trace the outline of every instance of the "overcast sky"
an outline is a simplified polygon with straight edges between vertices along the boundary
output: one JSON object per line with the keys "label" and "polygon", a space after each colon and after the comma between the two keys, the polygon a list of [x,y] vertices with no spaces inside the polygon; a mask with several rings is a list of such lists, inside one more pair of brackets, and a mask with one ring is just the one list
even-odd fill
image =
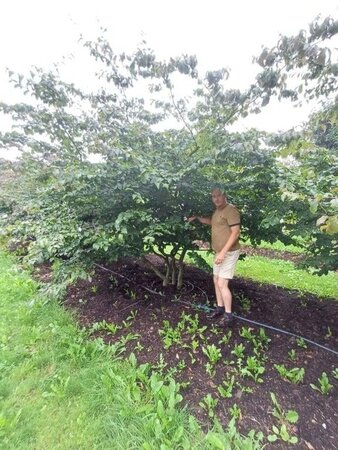
{"label": "overcast sky", "polygon": [[[61,61],[63,56],[75,55],[71,67],[72,76],[83,86],[86,82],[86,73],[77,41],[80,34],[89,39],[98,37],[100,26],[106,27],[112,46],[118,50],[133,51],[141,40],[145,39],[159,57],[177,56],[182,53],[196,54],[201,70],[211,70],[226,66],[231,68],[230,85],[244,89],[252,82],[256,70],[252,63],[252,57],[258,55],[262,45],[272,46],[277,42],[279,34],[295,34],[301,29],[306,29],[308,25],[317,15],[338,17],[337,0],[285,0],[276,2],[272,0],[173,0],[169,1],[153,0],[57,0],[3,0],[1,4],[0,27],[0,101],[15,101],[16,97],[7,82],[6,68],[25,73],[33,65],[49,68],[53,63]],[[245,128],[253,126],[270,131],[285,130],[297,125],[306,119],[311,108],[296,109],[287,103],[279,104],[274,103],[262,114],[248,118],[241,126]]]}

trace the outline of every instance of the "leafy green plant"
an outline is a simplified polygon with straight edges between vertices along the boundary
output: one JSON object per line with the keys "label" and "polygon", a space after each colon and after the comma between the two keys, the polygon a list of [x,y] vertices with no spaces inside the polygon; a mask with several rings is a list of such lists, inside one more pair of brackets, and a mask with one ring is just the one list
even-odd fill
{"label": "leafy green plant", "polygon": [[242,360],[244,358],[244,354],[245,348],[243,344],[241,343],[235,345],[233,350],[230,352],[233,354],[239,359],[237,360]]}
{"label": "leafy green plant", "polygon": [[210,364],[214,365],[222,358],[222,354],[220,349],[218,348],[213,344],[211,345],[203,346],[202,348],[202,352],[206,355],[210,363]]}
{"label": "leafy green plant", "polygon": [[258,355],[262,350],[266,349],[266,348],[268,344],[271,340],[266,334],[264,329],[260,328],[258,333],[254,334],[251,328],[247,327],[242,327],[239,333],[241,337],[245,338],[247,340],[252,343],[257,354]]}
{"label": "leafy green plant", "polygon": [[233,394],[233,390],[235,383],[235,376],[233,375],[232,374],[230,378],[227,372],[227,376],[226,380],[223,380],[222,385],[218,386],[218,391],[222,398],[231,398]]}
{"label": "leafy green plant", "polygon": [[334,368],[332,371],[332,374],[335,379],[338,379],[338,368]]}
{"label": "leafy green plant", "polygon": [[115,335],[118,330],[122,328],[120,325],[117,325],[113,323],[108,323],[104,320],[102,321],[93,323],[89,329],[89,334],[91,334],[98,331],[105,330],[103,331],[108,331],[110,334]]}
{"label": "leafy green plant", "polygon": [[244,338],[251,342],[253,341],[254,337],[251,330],[252,330],[251,328],[247,327],[242,327],[239,332],[239,335]]}
{"label": "leafy green plant", "polygon": [[181,344],[181,330],[179,327],[173,328],[168,320],[164,320],[163,323],[163,329],[159,329],[159,333],[162,338],[164,345],[164,349],[169,349],[172,345],[177,344]]}
{"label": "leafy green plant", "polygon": [[307,347],[307,345],[304,339],[302,338],[296,338],[296,342],[299,347],[306,349]]}
{"label": "leafy green plant", "polygon": [[203,397],[203,398],[199,404],[203,409],[205,409],[210,419],[213,419],[215,415],[215,409],[218,403],[218,400],[214,398],[213,398],[211,394],[207,394],[207,395]]}
{"label": "leafy green plant", "polygon": [[190,346],[191,350],[195,353],[199,347],[199,342],[197,340],[193,339],[191,342]]}
{"label": "leafy green plant", "polygon": [[237,296],[241,309],[245,312],[249,312],[251,308],[251,300],[243,294]]}
{"label": "leafy green plant", "polygon": [[277,365],[279,364],[274,364],[274,366],[277,371],[281,376],[283,378],[288,381],[289,381],[294,384],[297,384],[303,381],[305,373],[305,369],[303,368],[298,368],[296,367],[291,369],[287,369],[283,364]]}
{"label": "leafy green plant", "polygon": [[311,383],[310,385],[312,388],[313,389],[318,391],[322,394],[324,395],[328,395],[333,388],[333,386],[334,385],[330,384],[327,374],[324,371],[318,379],[319,385],[316,385]]}
{"label": "leafy green plant", "polygon": [[223,345],[227,345],[230,341],[232,334],[232,330],[229,330],[228,332],[224,334],[220,340],[219,339],[218,344]]}
{"label": "leafy green plant", "polygon": [[237,406],[239,405],[235,404],[233,406],[229,408],[229,412],[231,417],[235,420],[240,420],[241,418],[241,409]]}
{"label": "leafy green plant", "polygon": [[294,424],[298,421],[299,417],[297,412],[293,410],[289,410],[285,412],[281,406],[278,402],[276,397],[274,393],[270,392],[270,394],[273,406],[272,413],[273,416],[278,419],[279,423],[279,427],[274,424],[272,428],[273,433],[268,436],[269,442],[274,442],[280,439],[291,444],[295,444],[298,442],[298,438],[290,433],[290,425]]}
{"label": "leafy green plant", "polygon": [[92,293],[96,294],[98,289],[98,286],[94,285],[90,287],[90,289]]}
{"label": "leafy green plant", "polygon": [[158,362],[154,364],[151,365],[152,369],[162,376],[163,376],[165,370],[168,364],[166,362],[162,353],[160,353]]}
{"label": "leafy green plant", "polygon": [[255,382],[260,383],[264,382],[261,376],[265,371],[265,369],[257,359],[255,356],[251,356],[246,359],[246,364],[244,367],[240,368],[240,373],[243,377],[244,376],[253,378]]}
{"label": "leafy green plant", "polygon": [[208,361],[205,365],[206,373],[212,378],[214,377],[216,372],[215,367],[214,365],[209,362]]}
{"label": "leafy green plant", "polygon": [[256,433],[253,429],[249,432],[247,437],[243,438],[237,430],[236,427],[236,420],[237,419],[233,418],[229,421],[225,435],[221,427],[218,423],[216,430],[209,431],[207,435],[205,440],[208,447],[204,448],[210,448],[220,450],[236,449],[251,450],[261,450],[265,446],[262,444],[264,437],[262,432]]}
{"label": "leafy green plant", "polygon": [[297,358],[296,351],[293,349],[291,349],[288,353],[288,355],[289,359],[293,361]]}
{"label": "leafy green plant", "polygon": [[279,427],[275,425],[272,426],[272,433],[267,436],[268,441],[272,443],[272,442],[276,442],[279,438],[280,439],[285,442],[292,444],[297,444],[298,440],[297,436],[291,435],[287,428],[288,427],[284,424],[283,424]]}

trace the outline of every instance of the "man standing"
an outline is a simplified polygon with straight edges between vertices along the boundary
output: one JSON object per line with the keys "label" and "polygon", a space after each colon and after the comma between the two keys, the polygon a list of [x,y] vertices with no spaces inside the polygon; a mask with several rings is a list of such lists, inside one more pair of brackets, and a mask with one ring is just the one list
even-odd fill
{"label": "man standing", "polygon": [[210,315],[210,319],[220,319],[218,326],[229,326],[233,320],[232,309],[232,295],[228,285],[229,280],[233,278],[235,268],[240,252],[239,238],[240,234],[240,214],[236,207],[228,203],[226,195],[220,189],[216,188],[211,191],[212,201],[216,208],[211,218],[195,216],[188,218],[189,222],[196,219],[203,224],[211,225],[211,242],[215,255],[213,267],[213,275],[217,304],[216,310]]}

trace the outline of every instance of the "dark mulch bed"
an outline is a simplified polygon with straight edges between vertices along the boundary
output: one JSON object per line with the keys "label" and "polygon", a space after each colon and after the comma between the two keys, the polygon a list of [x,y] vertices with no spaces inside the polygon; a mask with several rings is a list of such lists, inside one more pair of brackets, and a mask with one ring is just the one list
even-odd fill
{"label": "dark mulch bed", "polygon": [[[282,425],[272,415],[271,391],[284,410],[294,409],[299,413],[299,422],[288,429],[300,439],[293,448],[302,449],[329,450],[338,448],[338,414],[337,383],[332,374],[333,369],[338,367],[338,356],[308,343],[306,348],[300,347],[295,337],[267,329],[265,334],[271,339],[264,354],[266,358],[262,384],[252,379],[235,375],[235,380],[245,387],[251,388],[253,393],[245,393],[239,385],[235,386],[231,398],[222,398],[217,389],[228,375],[234,374],[238,363],[237,358],[231,352],[236,344],[244,343],[246,356],[253,355],[253,345],[239,335],[241,328],[250,326],[252,333],[258,334],[259,327],[238,319],[231,329],[232,335],[228,344],[219,343],[228,331],[212,327],[204,311],[196,309],[195,305],[212,303],[214,298],[211,275],[193,267],[186,266],[184,287],[180,295],[167,289],[163,296],[153,294],[143,288],[164,292],[162,286],[140,261],[130,259],[112,264],[107,268],[127,278],[118,276],[97,267],[91,282],[79,282],[69,290],[65,304],[68,309],[75,310],[79,323],[85,326],[102,321],[122,326],[115,335],[105,331],[97,333],[108,342],[114,343],[131,333],[139,336],[125,344],[127,349],[126,355],[133,351],[136,355],[139,363],[151,363],[155,369],[164,374],[176,368],[175,380],[183,384],[181,392],[190,410],[207,428],[210,424],[207,413],[199,404],[205,395],[210,394],[219,401],[215,410],[220,422],[226,425],[231,417],[229,410],[235,403],[242,411],[237,425],[241,432],[246,433],[251,429],[262,430],[266,436],[271,433],[272,425]],[[337,323],[338,313],[338,302],[320,298],[246,280],[235,278],[231,285],[234,297],[234,311],[241,317],[287,330],[338,351]],[[163,329],[163,321],[168,320],[173,328],[181,321],[183,313],[192,317],[198,316],[200,327],[207,326],[202,335],[204,339],[194,336],[200,344],[195,351],[187,347],[193,341],[186,322],[180,341],[166,350],[159,331]],[[288,368],[298,367],[305,369],[304,381],[298,384],[284,381],[274,368],[274,364],[283,364]],[[214,344],[221,349],[223,359],[215,365],[215,374],[211,377],[206,371],[207,358],[201,347]],[[324,395],[312,389],[310,383],[318,384],[317,380],[325,370],[333,387],[329,395]],[[267,448],[289,449],[289,444],[279,441]],[[290,360],[288,353],[293,348],[296,353],[295,361]]]}

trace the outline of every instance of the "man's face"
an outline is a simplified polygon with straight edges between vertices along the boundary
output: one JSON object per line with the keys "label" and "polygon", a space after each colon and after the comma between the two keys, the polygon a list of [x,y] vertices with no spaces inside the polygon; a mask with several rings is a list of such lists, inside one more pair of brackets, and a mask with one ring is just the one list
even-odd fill
{"label": "man's face", "polygon": [[227,202],[226,196],[223,194],[222,193],[220,190],[216,189],[217,190],[213,190],[211,194],[212,201],[216,208],[222,208]]}

